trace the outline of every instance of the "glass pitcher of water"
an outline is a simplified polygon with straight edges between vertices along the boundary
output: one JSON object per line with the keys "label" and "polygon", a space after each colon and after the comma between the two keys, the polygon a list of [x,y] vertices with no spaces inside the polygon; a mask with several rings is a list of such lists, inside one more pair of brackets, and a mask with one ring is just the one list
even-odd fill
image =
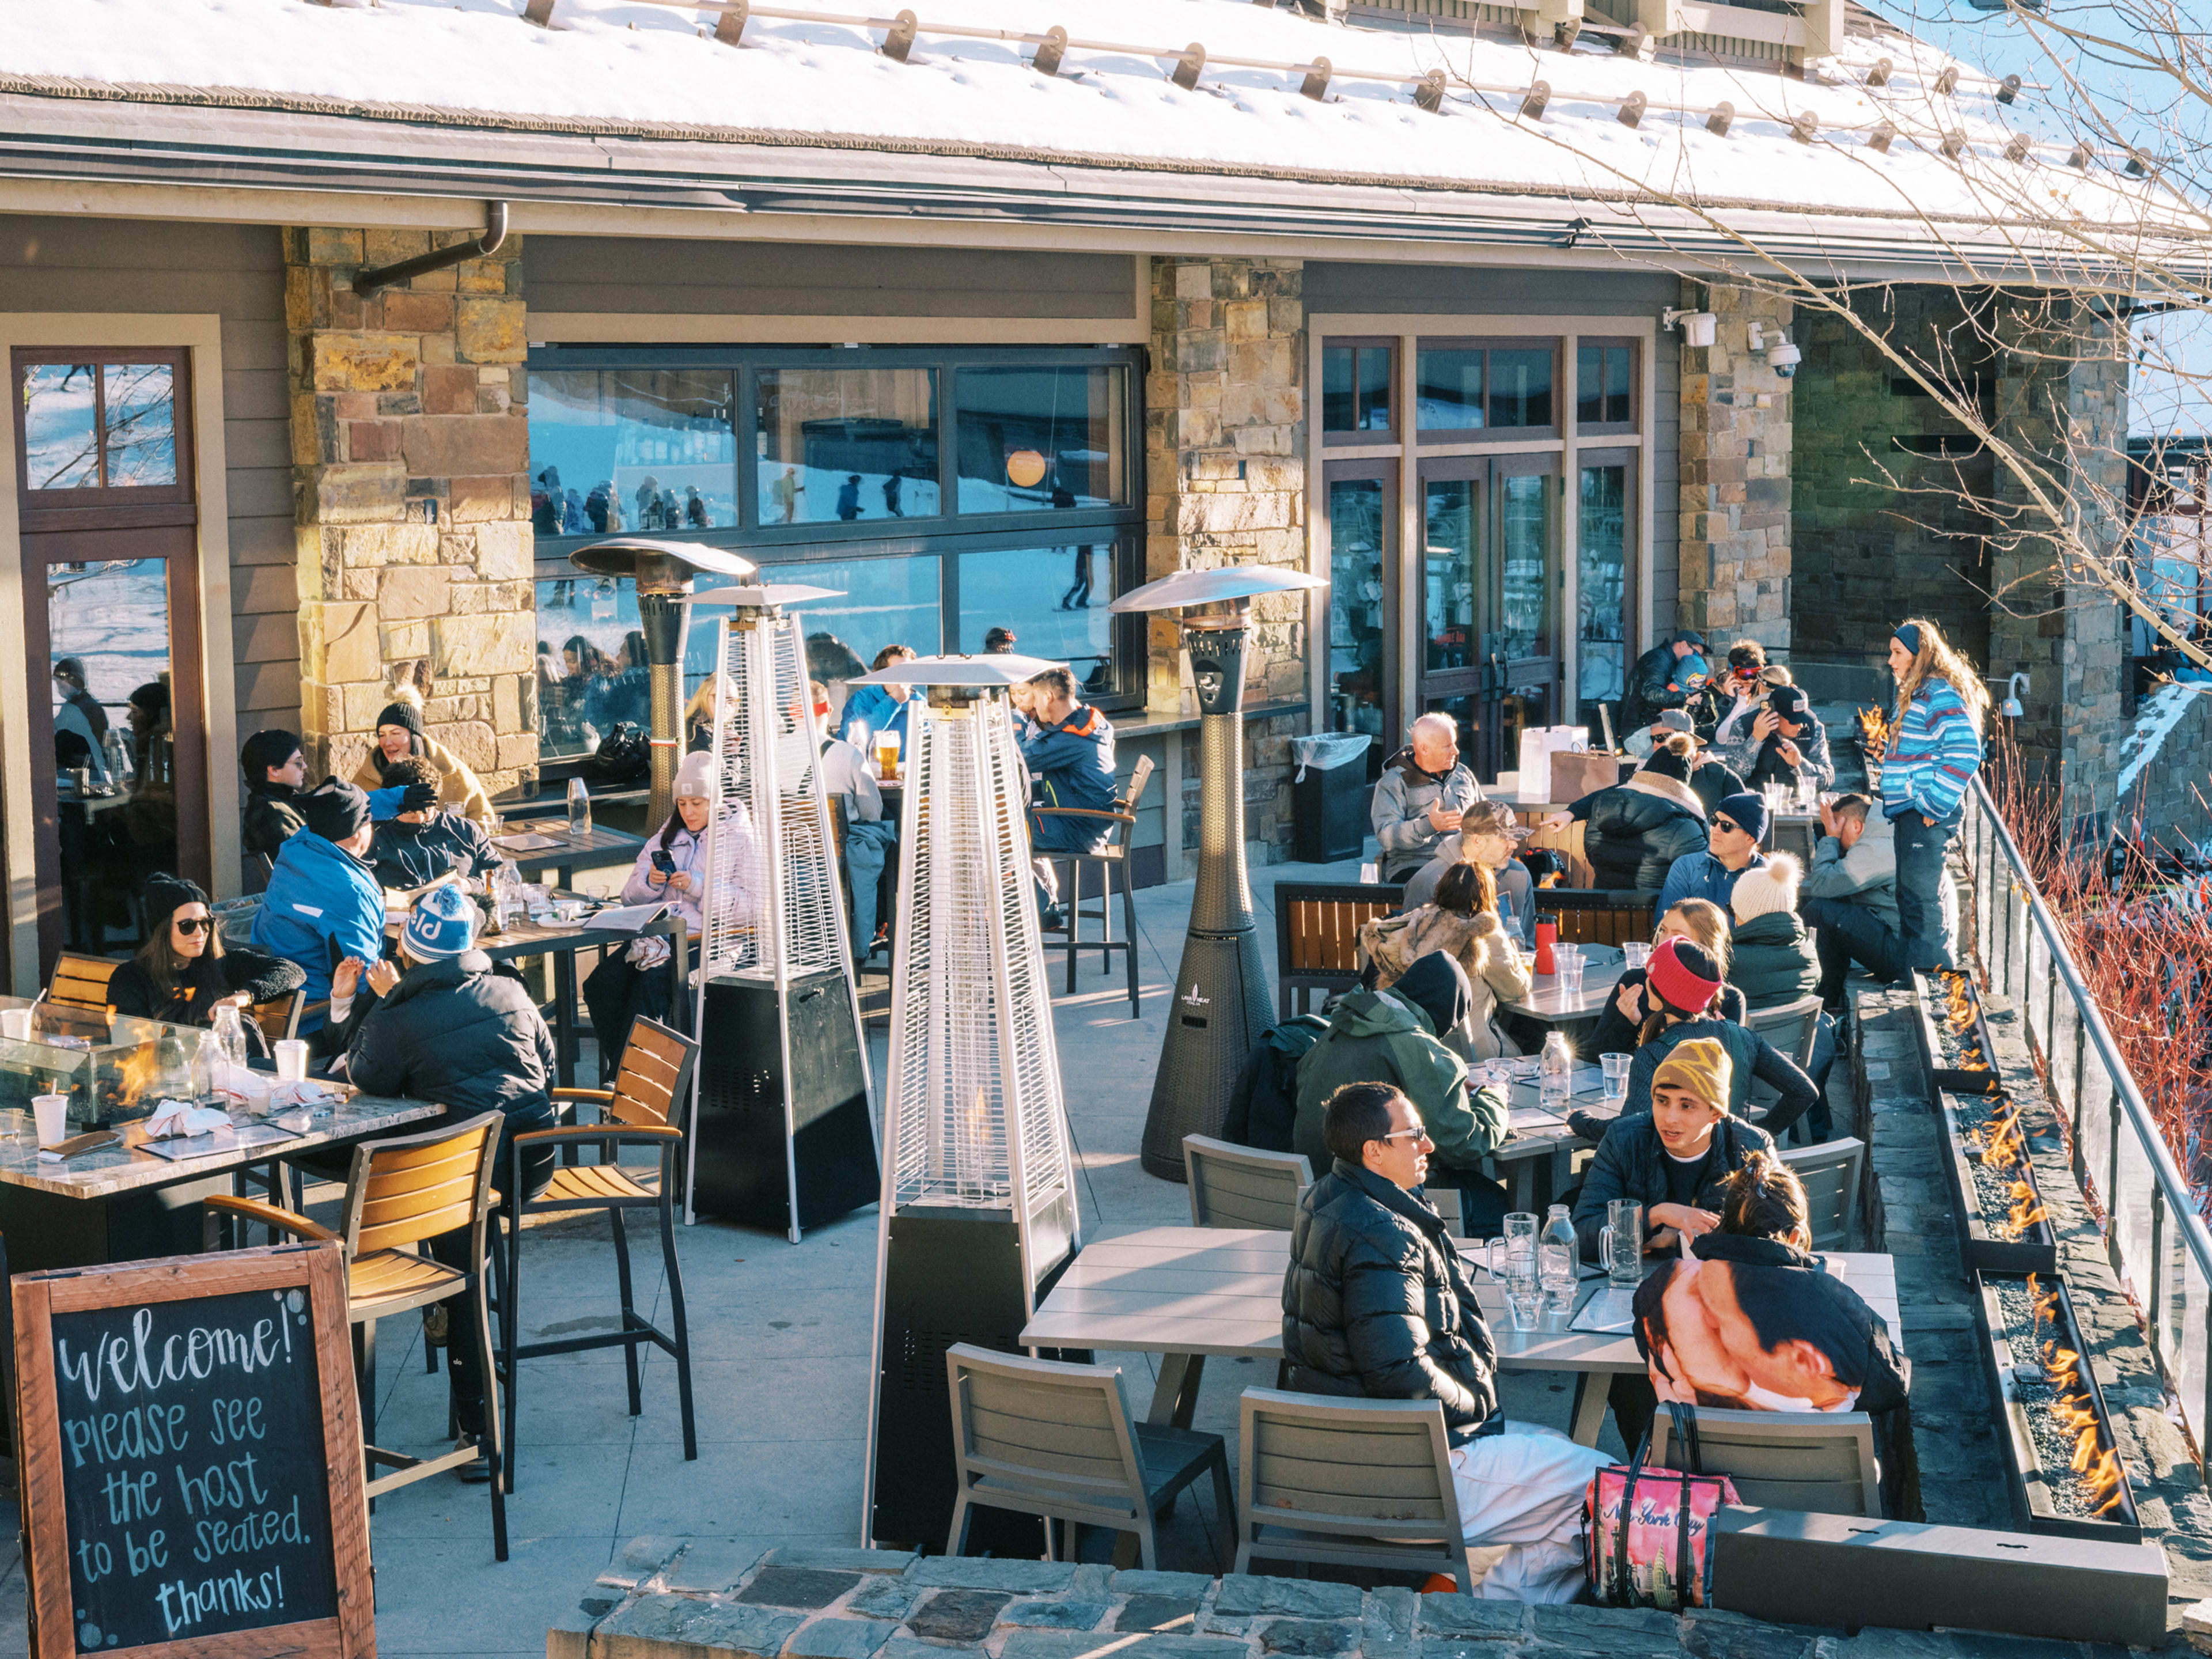
{"label": "glass pitcher of water", "polygon": [[1539,1264],[1537,1251],[1538,1218],[1532,1212],[1514,1212],[1504,1217],[1504,1234],[1486,1242],[1484,1260],[1492,1279],[1500,1285],[1524,1286],[1533,1290],[1538,1281]]}
{"label": "glass pitcher of water", "polygon": [[1643,1220],[1641,1202],[1631,1200],[1615,1200],[1607,1204],[1607,1223],[1601,1231],[1600,1240],[1601,1260],[1612,1286],[1632,1290],[1640,1284],[1643,1273]]}

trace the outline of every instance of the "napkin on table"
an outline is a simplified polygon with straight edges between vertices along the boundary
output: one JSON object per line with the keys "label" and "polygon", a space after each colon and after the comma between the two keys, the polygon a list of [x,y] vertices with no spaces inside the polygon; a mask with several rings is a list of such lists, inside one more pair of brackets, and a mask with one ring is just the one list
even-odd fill
{"label": "napkin on table", "polygon": [[231,1120],[227,1111],[213,1107],[202,1107],[185,1102],[171,1099],[161,1102],[147,1123],[146,1133],[149,1139],[194,1136],[231,1127]]}

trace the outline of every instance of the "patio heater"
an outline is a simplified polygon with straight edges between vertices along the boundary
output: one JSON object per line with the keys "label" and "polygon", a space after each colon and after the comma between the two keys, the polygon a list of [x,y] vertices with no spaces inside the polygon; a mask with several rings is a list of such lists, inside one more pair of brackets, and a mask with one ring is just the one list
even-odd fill
{"label": "patio heater", "polygon": [[684,705],[681,670],[685,603],[697,573],[740,580],[754,576],[758,567],[750,560],[708,544],[617,537],[572,551],[569,560],[577,569],[595,576],[633,579],[649,666],[651,771],[647,823],[657,829],[672,809],[672,786],[682,749],[681,714]]}
{"label": "patio heater", "polygon": [[800,620],[784,608],[835,593],[817,587],[781,585],[726,587],[691,594],[690,603],[733,605],[735,616],[715,623],[714,753],[718,798],[708,827],[708,886],[695,1025],[703,1042],[694,1075],[693,1157],[687,1160],[686,1219],[696,1211],[784,1231],[788,1239],[875,1200],[880,1184],[866,1056],[847,933],[836,840],[819,761],[823,742],[811,705]]}
{"label": "patio heater", "polygon": [[910,659],[850,683],[922,684],[929,699],[908,714],[878,1262],[878,1313],[862,1540],[942,1547],[956,1496],[944,1352],[960,1340],[1012,1352],[1037,1303],[1080,1243],[1071,1159],[1015,737],[1006,690],[1055,665],[1030,657],[1000,654]]}
{"label": "patio heater", "polygon": [[1182,644],[1189,653],[1200,713],[1200,844],[1190,923],[1172,993],[1171,1012],[1140,1147],[1141,1164],[1150,1174],[1178,1182],[1186,1180],[1182,1143],[1187,1134],[1219,1135],[1239,1069],[1273,1017],[1273,1006],[1255,924],[1246,863],[1242,778],[1242,700],[1251,599],[1259,594],[1316,589],[1327,583],[1305,573],[1259,565],[1177,572],[1121,595],[1109,607],[1115,612],[1168,611],[1218,605],[1218,612],[1181,617]]}

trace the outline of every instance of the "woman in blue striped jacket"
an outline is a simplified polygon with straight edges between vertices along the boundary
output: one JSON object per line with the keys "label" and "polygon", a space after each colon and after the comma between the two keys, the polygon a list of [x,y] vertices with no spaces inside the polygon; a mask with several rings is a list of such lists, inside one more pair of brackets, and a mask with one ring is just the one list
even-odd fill
{"label": "woman in blue striped jacket", "polygon": [[1925,618],[1909,618],[1897,627],[1888,644],[1888,661],[1899,689],[1896,714],[1883,763],[1881,787],[1884,815],[1894,823],[1895,889],[1905,962],[1917,969],[1954,966],[1941,899],[1948,851],[1961,822],[1964,797],[1984,759],[1981,730],[1989,697],[1979,676]]}

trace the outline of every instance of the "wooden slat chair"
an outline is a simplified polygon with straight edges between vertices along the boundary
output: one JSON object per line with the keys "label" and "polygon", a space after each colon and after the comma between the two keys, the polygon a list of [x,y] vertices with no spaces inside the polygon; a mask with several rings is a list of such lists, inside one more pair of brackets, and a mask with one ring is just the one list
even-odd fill
{"label": "wooden slat chair", "polygon": [[[496,1146],[503,1119],[495,1112],[422,1133],[356,1145],[338,1232],[292,1212],[250,1198],[218,1194],[203,1200],[207,1207],[307,1239],[343,1243],[348,1264],[349,1317],[354,1329],[356,1371],[370,1499],[469,1462],[481,1451],[489,1466],[495,1553],[501,1562],[508,1557],[502,1462],[505,1449],[487,1297],[489,1277],[486,1255],[493,1207]],[[484,1389],[485,1432],[481,1443],[427,1459],[376,1447],[376,1329],[379,1321],[443,1302],[473,1289],[476,1292],[476,1337]],[[430,1239],[464,1229],[468,1232],[467,1267],[447,1267],[420,1249]],[[394,1473],[375,1477],[378,1464],[390,1465]]]}
{"label": "wooden slat chair", "polygon": [[1234,1526],[1224,1441],[1217,1434],[1136,1421],[1131,1414],[1119,1367],[1048,1361],[995,1352],[961,1342],[946,1350],[958,1491],[946,1546],[948,1556],[963,1554],[971,1509],[981,1506],[1037,1516],[1046,1522],[1047,1555],[1051,1556],[1051,1521],[1100,1526],[1135,1537],[1142,1567],[1157,1570],[1156,1522],[1183,1489],[1211,1473],[1217,1510]]}
{"label": "wooden slat chair", "polygon": [[1783,1149],[1780,1159],[1796,1174],[1806,1192],[1815,1251],[1856,1249],[1859,1198],[1865,1146],[1857,1138],[1845,1137],[1805,1147]]}
{"label": "wooden slat chair", "polygon": [[1278,964],[1279,1018],[1286,1019],[1310,1008],[1314,991],[1330,994],[1352,988],[1358,981],[1358,933],[1366,921],[1395,913],[1402,901],[1403,887],[1393,884],[1278,883],[1273,893]]}
{"label": "wooden slat chair", "polygon": [[1872,1420],[1865,1413],[1790,1413],[1698,1407],[1694,1412],[1695,1449],[1674,1437],[1672,1414],[1663,1406],[1654,1417],[1649,1462],[1656,1467],[1729,1477],[1745,1505],[1881,1518],[1884,1510]]}
{"label": "wooden slat chair", "polygon": [[264,1040],[271,1046],[279,1040],[295,1039],[306,1003],[306,993],[303,986],[265,1002],[252,1005],[246,1012],[261,1030]]}
{"label": "wooden slat chair", "polygon": [[[630,1416],[641,1414],[639,1346],[647,1341],[666,1351],[675,1362],[685,1459],[697,1456],[686,1310],[675,1235],[678,1172],[690,1103],[690,1079],[700,1045],[659,1022],[641,1017],[634,1021],[612,1089],[557,1088],[550,1091],[556,1103],[596,1104],[600,1121],[522,1133],[512,1137],[507,1191],[515,1198],[502,1209],[514,1231],[501,1298],[501,1345],[510,1450],[507,1463],[511,1490],[520,1360],[615,1346],[623,1350]],[[621,1314],[620,1329],[525,1343],[520,1340],[520,1231],[524,1217],[605,1211],[612,1230]],[[672,1330],[665,1334],[637,1311],[634,1299],[626,1213],[636,1209],[657,1210],[669,1292]],[[522,1159],[532,1147],[598,1146],[600,1162],[562,1165],[539,1195],[523,1199]],[[625,1164],[617,1160],[622,1148],[650,1148],[654,1163]]]}
{"label": "wooden slat chair", "polygon": [[1291,1226],[1299,1199],[1313,1180],[1310,1162],[1304,1154],[1261,1151],[1193,1133],[1183,1138],[1182,1149],[1194,1226],[1288,1231]]}
{"label": "wooden slat chair", "polygon": [[[1099,951],[1103,971],[1111,974],[1115,952],[1123,953],[1127,963],[1127,990],[1133,1018],[1140,1013],[1133,881],[1128,857],[1137,814],[1155,766],[1150,756],[1138,758],[1125,791],[1115,799],[1112,810],[1054,807],[1031,808],[1036,818],[1085,819],[1110,825],[1106,842],[1091,852],[1079,854],[1044,851],[1037,854],[1058,870],[1066,867],[1060,878],[1067,930],[1064,938],[1045,939],[1045,948],[1066,953],[1066,994],[1076,993],[1078,963],[1083,949]],[[1093,867],[1100,873],[1099,908],[1092,911],[1083,908],[1083,877]],[[1113,933],[1114,891],[1117,872],[1121,883],[1123,938],[1116,941]],[[1084,920],[1098,921],[1102,936],[1086,943],[1080,935]]]}
{"label": "wooden slat chair", "polygon": [[1473,1594],[1474,1579],[1463,1534],[1442,1405],[1437,1401],[1349,1400],[1249,1388],[1241,1396],[1237,1573],[1249,1572],[1255,1559],[1452,1573],[1462,1594]]}
{"label": "wooden slat chair", "polygon": [[1536,910],[1558,915],[1560,942],[1614,945],[1650,940],[1653,931],[1653,908],[1660,896],[1656,890],[1590,889],[1554,887],[1534,891],[1529,901]]}
{"label": "wooden slat chair", "polygon": [[83,1037],[94,1042],[106,1042],[112,1026],[109,983],[121,960],[64,951],[58,956],[52,979],[36,1003],[33,1016],[34,1029],[43,1033]]}

